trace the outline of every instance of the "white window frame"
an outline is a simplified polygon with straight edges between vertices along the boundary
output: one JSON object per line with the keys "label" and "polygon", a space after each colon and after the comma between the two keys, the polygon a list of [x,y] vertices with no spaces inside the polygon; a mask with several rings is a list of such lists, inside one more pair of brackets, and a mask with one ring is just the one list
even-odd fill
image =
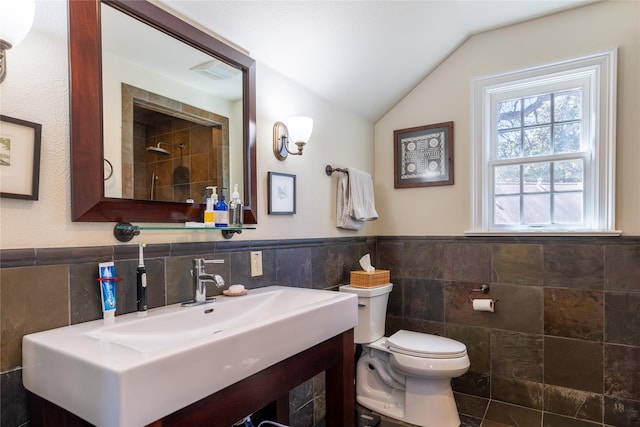
{"label": "white window frame", "polygon": [[[573,235],[594,234],[620,235],[620,231],[615,229],[615,149],[617,49],[503,73],[473,79],[472,86],[471,215],[472,229],[464,234],[471,235],[523,234],[544,235]],[[492,159],[491,155],[493,146],[492,135],[496,135],[493,108],[499,100],[525,96],[561,87],[569,82],[583,87],[583,121],[588,127],[581,143],[581,153],[571,153],[572,157],[581,157],[584,161],[584,223],[579,226],[553,224],[532,226],[525,225],[511,226],[493,225],[494,191]],[[549,160],[540,155],[535,161]]]}

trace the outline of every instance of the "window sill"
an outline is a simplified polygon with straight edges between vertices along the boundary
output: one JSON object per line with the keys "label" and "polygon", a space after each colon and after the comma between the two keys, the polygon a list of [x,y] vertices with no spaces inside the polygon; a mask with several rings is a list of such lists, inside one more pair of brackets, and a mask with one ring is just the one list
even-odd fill
{"label": "window sill", "polygon": [[620,236],[623,232],[620,230],[583,230],[585,231],[573,230],[564,231],[556,230],[553,231],[549,230],[542,230],[540,231],[465,231],[463,235],[471,237],[476,236],[480,237],[499,236],[525,236],[548,237],[557,237],[561,236],[574,237],[578,236],[583,237],[595,236],[599,237],[614,236]]}

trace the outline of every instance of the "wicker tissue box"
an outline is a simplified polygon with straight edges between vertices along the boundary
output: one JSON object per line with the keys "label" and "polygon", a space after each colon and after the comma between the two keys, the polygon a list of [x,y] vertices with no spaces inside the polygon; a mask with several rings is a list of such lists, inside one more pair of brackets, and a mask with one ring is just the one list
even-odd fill
{"label": "wicker tissue box", "polygon": [[388,284],[390,281],[390,270],[375,270],[374,272],[358,271],[352,271],[350,274],[350,285],[353,287],[369,288],[382,286]]}

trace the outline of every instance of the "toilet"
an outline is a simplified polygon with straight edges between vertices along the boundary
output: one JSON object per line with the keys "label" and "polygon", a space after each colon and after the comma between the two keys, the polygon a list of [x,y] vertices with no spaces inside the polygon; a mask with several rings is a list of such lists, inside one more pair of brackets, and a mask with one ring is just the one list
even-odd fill
{"label": "toilet", "polygon": [[375,412],[409,423],[424,427],[459,427],[460,421],[451,386],[451,379],[463,375],[469,368],[470,364],[465,345],[455,340],[434,335],[402,330],[388,337],[384,337],[387,301],[394,284],[389,284],[373,288],[360,288],[347,285],[340,286],[339,291],[358,294],[358,323],[354,331],[354,340],[356,344],[362,344],[363,349],[356,366],[356,399],[359,404]]}

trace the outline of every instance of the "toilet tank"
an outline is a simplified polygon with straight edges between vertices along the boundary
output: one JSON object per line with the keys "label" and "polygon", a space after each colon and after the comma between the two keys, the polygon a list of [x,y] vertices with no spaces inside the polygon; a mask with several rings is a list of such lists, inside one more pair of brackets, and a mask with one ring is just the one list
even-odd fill
{"label": "toilet tank", "polygon": [[358,302],[358,324],[354,330],[354,342],[364,344],[371,343],[383,337],[385,331],[386,313],[389,294],[394,286],[390,283],[379,287],[369,288],[362,288],[345,285],[339,287],[340,292],[347,292],[357,294]]}

